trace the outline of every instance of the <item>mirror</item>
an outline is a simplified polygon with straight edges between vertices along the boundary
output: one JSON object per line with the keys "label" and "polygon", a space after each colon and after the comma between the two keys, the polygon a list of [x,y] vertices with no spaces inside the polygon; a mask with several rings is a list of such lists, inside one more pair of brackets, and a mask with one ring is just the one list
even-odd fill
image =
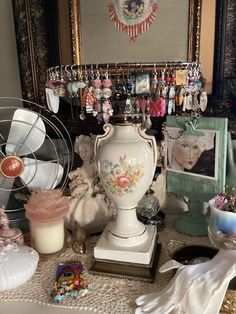
{"label": "mirror", "polygon": [[[32,1],[30,7],[25,0],[12,0],[13,7],[20,69],[22,85],[23,98],[45,105],[45,92],[44,92],[47,70],[47,68],[67,62],[72,63],[76,61],[75,57],[80,47],[79,37],[74,35],[81,32],[77,18],[73,13],[79,12],[78,9],[79,0],[63,0],[57,1],[53,0],[41,1]],[[236,65],[235,42],[234,36],[236,21],[236,14],[235,1],[225,0],[215,0],[216,4],[214,56],[213,63],[213,81],[212,92],[209,93],[209,115],[228,116],[232,133],[236,135],[236,124],[233,118],[235,110],[233,104],[236,98],[236,88],[235,73]],[[196,50],[196,41],[198,34],[200,37],[202,31],[208,37],[208,30],[201,29],[199,35],[193,27],[196,27],[197,11],[193,8],[194,16],[193,21],[189,28],[189,36],[192,36],[192,40],[187,41],[193,43],[188,47],[193,47],[192,52],[192,57]],[[195,5],[207,3],[209,0],[191,0],[187,2]],[[69,60],[65,58],[65,50],[70,51],[72,56]],[[74,22],[74,27],[72,27],[72,40],[70,32],[70,24]],[[75,127],[77,133],[80,133],[80,127],[78,123]],[[199,47],[201,56],[201,47],[207,50],[209,46]],[[60,26],[64,18],[66,20],[61,28]],[[69,43],[73,43],[73,52]],[[64,10],[62,14],[61,10],[62,6]],[[64,44],[60,41],[63,39]],[[188,48],[189,54],[191,49]]]}

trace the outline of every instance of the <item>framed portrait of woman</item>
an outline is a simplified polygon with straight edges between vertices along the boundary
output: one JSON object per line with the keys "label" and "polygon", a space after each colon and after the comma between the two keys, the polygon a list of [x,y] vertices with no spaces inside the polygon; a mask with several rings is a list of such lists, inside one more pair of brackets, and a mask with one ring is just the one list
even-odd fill
{"label": "framed portrait of woman", "polygon": [[209,199],[209,196],[213,195],[220,191],[223,191],[225,186],[226,169],[227,129],[228,124],[227,118],[214,118],[202,117],[200,118],[167,116],[166,136],[167,158],[167,191],[189,196],[196,195],[201,199]]}

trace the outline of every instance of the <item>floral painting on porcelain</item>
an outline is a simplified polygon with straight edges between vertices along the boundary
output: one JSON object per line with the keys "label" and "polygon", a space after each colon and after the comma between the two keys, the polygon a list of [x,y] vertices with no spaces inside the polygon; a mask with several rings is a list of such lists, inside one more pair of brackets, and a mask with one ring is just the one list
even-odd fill
{"label": "floral painting on porcelain", "polygon": [[104,166],[102,171],[103,181],[110,193],[116,194],[118,196],[122,196],[134,191],[137,184],[144,174],[143,171],[144,167],[143,164],[131,164],[126,161],[126,155],[122,155],[124,156],[120,156],[118,163],[112,161],[106,160],[104,162]]}

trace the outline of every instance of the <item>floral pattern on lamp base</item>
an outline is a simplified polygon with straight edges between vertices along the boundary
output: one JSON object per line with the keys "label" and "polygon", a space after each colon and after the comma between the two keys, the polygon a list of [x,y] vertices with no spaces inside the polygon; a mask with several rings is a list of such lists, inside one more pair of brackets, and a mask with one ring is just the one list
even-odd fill
{"label": "floral pattern on lamp base", "polygon": [[124,155],[119,157],[119,162],[116,162],[108,160],[104,160],[104,169],[102,173],[104,183],[109,191],[119,196],[122,196],[129,193],[134,191],[137,185],[144,174],[144,164],[135,164],[131,165],[126,159],[126,155]]}

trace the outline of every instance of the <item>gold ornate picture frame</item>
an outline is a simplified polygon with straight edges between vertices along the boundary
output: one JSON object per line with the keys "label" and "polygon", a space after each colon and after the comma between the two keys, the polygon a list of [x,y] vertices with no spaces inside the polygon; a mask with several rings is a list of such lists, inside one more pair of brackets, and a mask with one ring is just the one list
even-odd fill
{"label": "gold ornate picture frame", "polygon": [[[80,39],[81,41],[80,17],[78,8],[79,0],[49,0],[45,1],[31,0],[12,0],[18,56],[23,98],[40,104],[45,106],[45,85],[47,73],[47,68],[67,63],[76,63],[81,64],[80,53],[81,46]],[[210,18],[215,24],[215,31],[213,35],[214,44],[213,55],[214,53],[213,68],[212,90],[209,94],[209,105],[210,113],[215,113],[220,116],[228,116],[230,130],[236,137],[236,131],[234,114],[235,98],[235,66],[236,62],[234,45],[235,41],[234,27],[236,20],[236,2],[232,0],[215,0],[216,4],[215,17]],[[201,53],[199,45],[198,35],[202,38],[202,33],[208,33],[208,29],[204,31],[202,26],[196,31],[196,21],[199,17],[197,13],[197,9],[198,1],[201,5],[201,10],[205,11],[202,3],[208,4],[211,1],[207,0],[190,0],[193,17],[189,22],[189,58],[195,59],[195,54]],[[68,54],[65,62],[63,58],[63,48]],[[71,122],[64,116],[64,122],[71,127]],[[75,126],[77,134],[80,130],[80,123]],[[59,6],[63,4],[67,8],[66,12]],[[206,17],[209,21],[209,11],[206,11]],[[62,34],[61,27],[65,33]],[[65,43],[64,36],[67,39]]]}
{"label": "gold ornate picture frame", "polygon": [[[98,7],[92,0],[70,0],[70,9],[71,29],[72,45],[73,63],[79,64],[88,63],[107,63],[99,60],[100,57],[96,58],[96,50],[104,51],[108,63],[117,62],[127,62],[129,57],[135,59],[134,51],[134,45],[136,45],[138,50],[143,48],[144,43],[150,43],[150,38],[153,46],[148,48],[153,49],[153,60],[139,59],[138,62],[153,61],[199,61],[200,34],[201,0],[184,0],[172,1],[171,6],[176,6],[176,9],[181,9],[181,4],[189,16],[185,17],[187,22],[186,29],[183,31],[187,33],[185,50],[186,56],[181,60],[162,60],[158,59],[158,42],[152,34],[157,34],[159,26],[159,15],[161,14],[162,8],[160,8],[160,12],[157,12],[156,20],[150,28],[150,34],[149,31],[141,35],[147,38],[143,41],[138,38],[136,43],[128,43],[128,36],[127,36],[116,29],[112,22],[109,23],[109,16],[107,6],[109,1],[101,1],[99,7],[103,6],[101,14],[101,8],[99,9],[99,13],[97,14]],[[114,36],[116,37],[112,43],[111,49],[121,39],[122,42],[127,40],[126,44],[119,42],[117,46],[117,50],[121,45],[122,53],[122,57],[117,57],[122,59],[118,60],[109,55],[109,48],[107,45],[106,33],[107,32],[112,40]],[[180,24],[181,19],[177,16],[174,15],[175,9],[171,7],[171,12],[173,12],[172,24],[173,32],[176,27],[176,20]],[[88,27],[83,25],[83,21],[87,22],[88,17],[90,16],[94,25],[92,32],[87,31]],[[85,50],[88,47],[94,46],[94,60],[99,62],[86,62],[91,60],[86,56],[88,55],[90,49]],[[107,26],[105,33],[100,33],[100,29],[104,29],[104,20],[106,20],[106,25],[111,25],[108,27],[115,30],[109,30]],[[86,12],[86,19],[82,20],[81,13]],[[170,39],[168,49],[173,49],[171,42],[174,38]],[[103,39],[99,43],[96,39],[99,35]],[[164,0],[159,7],[166,5]],[[161,33],[162,39],[166,35]],[[188,2],[188,6],[186,9],[186,2]],[[97,31],[96,35],[94,32]],[[100,47],[101,45],[105,47]]]}

